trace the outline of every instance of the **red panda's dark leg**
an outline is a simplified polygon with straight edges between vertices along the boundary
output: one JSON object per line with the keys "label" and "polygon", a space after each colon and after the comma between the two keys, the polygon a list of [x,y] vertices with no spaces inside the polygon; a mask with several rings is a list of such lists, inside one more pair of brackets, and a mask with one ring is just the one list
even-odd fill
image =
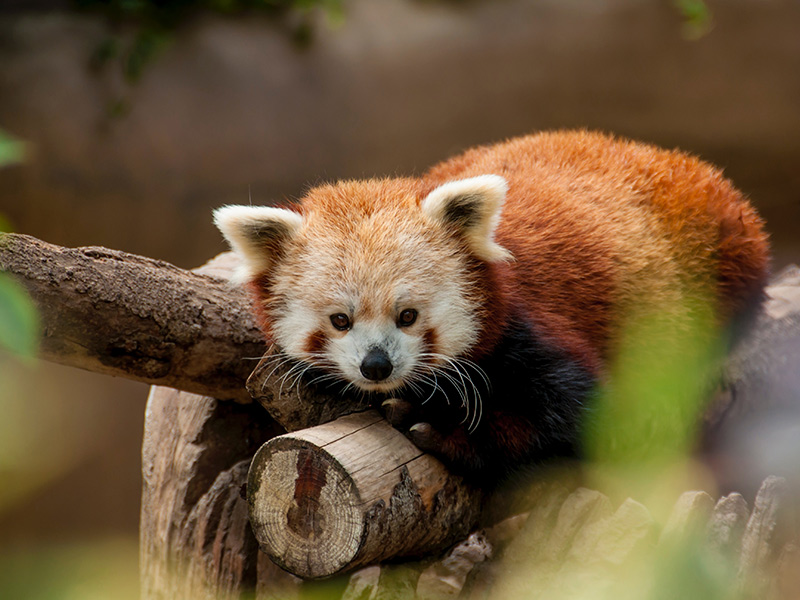
{"label": "red panda's dark leg", "polygon": [[482,456],[483,446],[474,442],[462,427],[448,428],[448,433],[435,427],[430,423],[419,420],[426,418],[424,411],[410,402],[396,398],[392,398],[381,403],[381,409],[388,421],[396,428],[404,432],[418,448],[439,458],[460,472],[474,472],[481,471],[485,465]]}
{"label": "red panda's dark leg", "polygon": [[404,430],[414,424],[417,411],[412,403],[398,398],[391,398],[386,400],[382,403],[380,408],[387,420],[395,428]]}
{"label": "red panda's dark leg", "polygon": [[485,449],[471,439],[463,427],[459,427],[446,434],[434,428],[430,423],[420,422],[410,428],[407,435],[418,448],[435,456],[452,467],[454,471],[463,475],[482,476],[487,468]]}
{"label": "red panda's dark leg", "polygon": [[526,465],[538,464],[549,458],[575,456],[580,445],[580,430],[595,383],[594,375],[566,352],[542,340],[521,318],[508,325],[502,338],[490,354],[479,358],[477,364],[489,385],[484,385],[484,377],[473,377],[474,386],[455,387],[456,380],[441,381],[432,395],[423,394],[419,399],[393,400],[382,408],[390,421],[401,430],[421,449],[438,457],[455,471],[485,485],[499,482],[507,475]]}

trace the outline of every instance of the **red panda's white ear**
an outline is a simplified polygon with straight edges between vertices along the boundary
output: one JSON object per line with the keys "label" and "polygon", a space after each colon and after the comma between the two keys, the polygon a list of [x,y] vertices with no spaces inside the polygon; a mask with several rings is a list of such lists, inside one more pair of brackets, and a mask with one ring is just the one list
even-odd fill
{"label": "red panda's white ear", "polygon": [[498,224],[507,188],[506,179],[496,175],[483,175],[481,176],[449,182],[436,188],[422,201],[421,208],[424,214],[436,222],[449,228],[453,228],[464,237],[477,258],[488,261],[513,260],[511,253],[494,241],[494,233]]}
{"label": "red panda's white ear", "polygon": [[228,205],[214,210],[214,222],[241,260],[241,264],[233,278],[238,282],[249,282],[267,270],[282,253],[286,242],[295,236],[303,223],[303,216],[290,210],[270,207]]}

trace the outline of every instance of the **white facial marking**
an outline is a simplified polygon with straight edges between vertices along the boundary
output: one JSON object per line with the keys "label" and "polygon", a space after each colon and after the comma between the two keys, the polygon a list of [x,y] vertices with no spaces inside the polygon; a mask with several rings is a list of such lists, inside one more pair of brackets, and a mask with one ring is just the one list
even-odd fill
{"label": "white facial marking", "polygon": [[296,236],[303,223],[303,217],[299,214],[289,210],[271,207],[228,205],[214,211],[214,223],[221,231],[233,250],[239,255],[241,263],[233,277],[234,282],[243,283],[253,280],[270,267],[281,248],[288,240]]}
{"label": "white facial marking", "polygon": [[[418,382],[434,363],[440,365],[469,352],[479,336],[479,294],[468,274],[469,255],[463,251],[465,240],[475,257],[485,260],[504,260],[510,255],[493,240],[507,185],[501,177],[489,175],[447,183],[433,190],[419,205],[414,197],[398,197],[396,205],[386,200],[379,210],[364,209],[351,213],[346,199],[342,199],[341,211],[331,218],[331,205],[316,211],[313,202],[302,214],[282,209],[259,207],[223,207],[214,214],[218,225],[245,263],[240,279],[253,279],[269,271],[269,297],[266,306],[271,336],[287,355],[318,366],[366,391],[388,391]],[[364,376],[361,369],[365,357],[376,347],[381,350],[392,364],[391,374],[379,382]],[[397,324],[401,312],[408,309],[416,310],[416,319],[408,327]],[[330,315],[345,314],[351,322],[347,331],[335,328]]]}
{"label": "white facial marking", "polygon": [[422,212],[435,222],[445,226],[455,227],[467,241],[475,256],[489,262],[513,259],[511,253],[494,241],[494,233],[498,225],[508,186],[505,179],[497,175],[484,175],[445,183],[432,191],[421,203]]}
{"label": "white facial marking", "polygon": [[[356,321],[345,336],[330,342],[332,360],[336,362],[346,378],[362,389],[387,391],[401,386],[411,370],[418,340],[401,332],[392,319],[376,319],[369,321]],[[372,349],[380,349],[387,355],[392,366],[391,374],[384,381],[374,381],[367,378],[360,371],[363,360]]]}

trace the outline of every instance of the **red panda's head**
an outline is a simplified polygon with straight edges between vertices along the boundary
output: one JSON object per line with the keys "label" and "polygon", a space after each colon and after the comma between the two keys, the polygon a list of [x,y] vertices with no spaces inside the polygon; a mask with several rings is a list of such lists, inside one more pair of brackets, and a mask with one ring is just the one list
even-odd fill
{"label": "red panda's head", "polygon": [[506,260],[511,255],[493,240],[506,190],[505,180],[498,176],[487,175],[445,183],[421,199],[416,180],[397,179],[344,182],[312,189],[296,210],[268,207],[226,206],[215,211],[215,222],[242,261],[238,280],[256,283],[268,337],[292,358],[321,368],[363,390],[387,392],[429,377],[431,366],[440,365],[471,350],[479,336],[486,292],[474,275],[475,262]]}

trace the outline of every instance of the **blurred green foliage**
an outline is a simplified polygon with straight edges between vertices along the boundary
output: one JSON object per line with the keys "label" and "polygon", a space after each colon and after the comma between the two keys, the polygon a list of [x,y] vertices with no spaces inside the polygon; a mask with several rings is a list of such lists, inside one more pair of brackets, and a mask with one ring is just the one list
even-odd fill
{"label": "blurred green foliage", "polygon": [[715,326],[710,302],[702,308],[695,308],[692,317],[675,319],[662,315],[652,315],[643,319],[632,319],[625,329],[608,381],[595,404],[592,422],[588,430],[587,450],[594,461],[623,465],[650,465],[654,462],[669,462],[686,457],[691,451],[696,438],[697,426],[708,396],[713,375],[724,354],[724,336]]}
{"label": "blurred green foliage", "polygon": [[33,545],[12,551],[0,552],[0,598],[11,599],[65,600],[135,600],[139,598],[138,568],[138,540],[125,538],[112,539],[89,542],[39,545]]}
{"label": "blurred green foliage", "polygon": [[[17,164],[23,162],[26,152],[26,147],[25,143],[19,140],[0,128],[0,168],[9,165]],[[2,222],[0,222],[0,231],[3,231],[2,226]]]}
{"label": "blurred green foliage", "polygon": [[24,288],[5,273],[0,272],[0,347],[5,349],[25,359],[33,360],[36,354],[39,330],[39,321],[38,314]]}
{"label": "blurred green foliage", "polygon": [[631,316],[627,322],[607,379],[594,400],[584,430],[584,448],[593,487],[617,499],[631,497],[645,504],[657,519],[665,519],[674,499],[684,490],[713,487],[709,474],[694,459],[703,413],[712,394],[728,343],[726,332],[718,327],[711,300],[695,299],[693,303],[662,313]]}
{"label": "blurred green foliage", "polygon": [[[132,38],[120,34],[109,37],[97,46],[91,58],[91,64],[96,68],[101,68],[111,61],[118,61],[125,79],[132,83],[140,79],[147,66],[168,47],[175,29],[201,14],[210,13],[228,16],[256,16],[279,17],[290,15],[295,17],[290,26],[292,39],[301,47],[310,43],[312,36],[310,16],[315,9],[322,9],[333,23],[343,18],[343,0],[73,0],[78,10],[102,14],[118,28],[133,27]],[[113,117],[126,113],[126,106],[118,104],[110,109]]]}
{"label": "blurred green foliage", "polygon": [[737,575],[737,557],[722,553],[709,551],[702,528],[694,527],[680,538],[666,541],[655,549],[650,559],[652,563],[651,591],[648,597],[654,600],[667,600],[671,598],[679,598],[689,600],[744,600],[747,596],[739,589]]}
{"label": "blurred green foliage", "polygon": [[674,5],[681,15],[683,19],[683,31],[685,36],[690,39],[697,39],[707,34],[711,29],[713,25],[713,15],[705,0],[674,0]]}
{"label": "blurred green foliage", "polygon": [[[33,359],[36,353],[39,327],[38,315],[26,291],[16,281],[0,270],[0,347],[24,358]],[[0,129],[0,168],[22,162],[26,152],[26,144]],[[0,234],[10,230],[10,226],[0,214]],[[0,244],[5,243],[0,236]]]}

